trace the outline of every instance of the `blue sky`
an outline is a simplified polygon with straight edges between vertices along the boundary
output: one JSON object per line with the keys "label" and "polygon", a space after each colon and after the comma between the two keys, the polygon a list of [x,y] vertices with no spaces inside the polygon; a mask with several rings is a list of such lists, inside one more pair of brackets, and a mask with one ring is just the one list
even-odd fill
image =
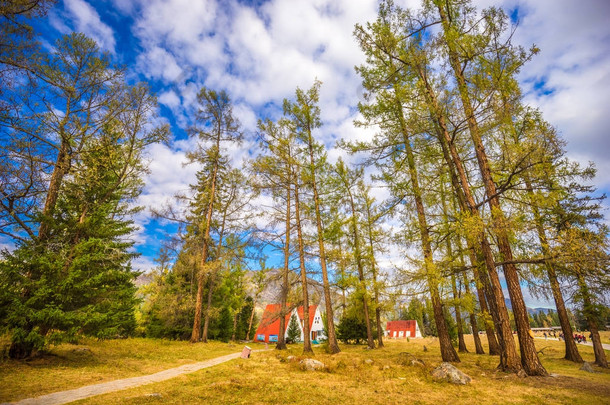
{"label": "blue sky", "polygon": [[[140,203],[149,208],[171,200],[174,193],[188,190],[188,184],[193,182],[196,167],[183,165],[185,152],[195,144],[185,136],[184,128],[190,124],[196,93],[202,85],[228,91],[235,102],[235,111],[247,134],[245,143],[231,151],[233,161],[238,164],[255,150],[254,132],[257,118],[277,115],[283,98],[292,97],[296,87],[309,88],[316,77],[323,82],[320,103],[324,125],[317,135],[330,147],[329,158],[335,160],[344,153],[332,147],[336,140],[366,138],[370,133],[352,126],[357,114],[355,107],[362,94],[360,81],[353,68],[365,60],[352,37],[354,24],[373,20],[376,15],[376,2],[372,0],[272,0],[268,1],[162,0],[65,0],[59,2],[40,28],[50,45],[58,35],[74,30],[83,32],[93,38],[118,61],[126,65],[133,80],[147,80],[159,98],[161,117],[172,125],[175,139],[171,146],[155,145],[148,152],[151,165]],[[571,158],[584,163],[593,161],[599,171],[594,183],[604,193],[610,191],[610,110],[610,2],[602,0],[509,0],[501,1],[479,0],[473,2],[479,9],[491,5],[502,6],[519,25],[513,41],[527,47],[535,43],[542,51],[519,75],[527,103],[538,107],[568,142],[567,149]],[[152,260],[158,249],[164,226],[151,219],[148,209],[136,218],[141,230],[136,236],[141,257],[135,267],[145,270],[153,266]],[[417,7],[420,1],[396,1],[400,4]]]}

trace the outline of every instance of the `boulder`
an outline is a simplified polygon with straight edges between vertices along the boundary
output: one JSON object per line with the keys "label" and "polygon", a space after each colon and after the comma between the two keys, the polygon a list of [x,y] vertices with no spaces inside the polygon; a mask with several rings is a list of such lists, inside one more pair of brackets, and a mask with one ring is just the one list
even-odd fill
{"label": "boulder", "polygon": [[367,359],[363,361],[365,362],[364,363],[368,365],[371,365],[375,362],[371,359]]}
{"label": "boulder", "polygon": [[463,385],[470,383],[472,379],[471,378],[449,363],[444,362],[438,367],[432,371],[432,376],[437,379],[442,379],[454,384],[458,384]]}
{"label": "boulder", "polygon": [[580,369],[580,370],[585,371],[591,373],[595,373],[595,371],[592,366],[591,363],[586,362],[585,361]]}
{"label": "boulder", "polygon": [[314,359],[303,359],[305,360],[301,360],[300,365],[301,363],[301,367],[308,371],[312,371],[319,370],[325,368],[325,367],[324,363]]}
{"label": "boulder", "polygon": [[286,359],[286,361],[291,362],[295,361],[296,359],[296,357],[292,355],[288,356]]}
{"label": "boulder", "polygon": [[397,363],[404,366],[410,365],[413,366],[415,365],[420,366],[424,366],[425,362],[414,355],[410,353],[406,352],[402,352],[398,354],[398,356]]}

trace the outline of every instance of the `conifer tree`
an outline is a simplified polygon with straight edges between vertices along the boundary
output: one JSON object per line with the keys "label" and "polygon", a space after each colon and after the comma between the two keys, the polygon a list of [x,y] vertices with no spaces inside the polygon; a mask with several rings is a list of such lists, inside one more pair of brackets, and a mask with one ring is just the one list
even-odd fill
{"label": "conifer tree", "polygon": [[[313,204],[317,235],[318,251],[322,275],[326,314],[328,318],[328,339],[329,349],[332,354],[340,352],[335,333],[332,299],[328,275],[322,218],[318,179],[325,162],[325,154],[322,147],[314,138],[313,131],[321,126],[320,115],[320,109],[318,105],[321,82],[317,81],[307,92],[297,88],[295,102],[284,99],[284,116],[293,122],[297,138],[303,143],[307,157],[307,162],[304,166],[305,183],[310,187],[313,194]],[[299,203],[295,199],[295,204]],[[306,308],[304,313],[308,312]]]}
{"label": "conifer tree", "polygon": [[284,227],[283,244],[283,265],[281,279],[280,308],[280,331],[275,349],[282,350],[286,349],[284,333],[286,329],[285,319],[288,312],[287,299],[290,287],[289,282],[291,247],[292,215],[292,191],[294,183],[293,176],[295,161],[295,137],[289,121],[283,119],[275,123],[269,120],[259,122],[258,126],[266,153],[253,162],[253,170],[259,176],[258,187],[269,191],[278,205],[276,210],[283,216]]}
{"label": "conifer tree", "polygon": [[352,238],[353,254],[358,275],[357,294],[361,296],[364,319],[366,330],[367,344],[370,349],[374,349],[375,345],[372,330],[369,308],[369,295],[367,289],[367,283],[365,279],[365,262],[363,241],[360,229],[359,212],[362,208],[356,205],[356,189],[362,177],[362,170],[349,170],[341,158],[332,169],[336,175],[337,185],[334,189],[338,192],[338,196],[345,196],[345,202],[347,206],[349,229],[348,235]]}
{"label": "conifer tree", "polygon": [[201,244],[201,251],[197,274],[197,288],[194,319],[191,337],[191,342],[198,342],[201,338],[201,324],[204,288],[206,276],[210,277],[212,264],[208,262],[213,243],[211,236],[211,231],[219,178],[221,170],[226,170],[227,160],[224,148],[226,144],[240,143],[243,137],[238,120],[233,116],[231,100],[225,91],[218,91],[202,88],[197,97],[200,107],[195,118],[199,125],[191,128],[189,132],[201,141],[197,149],[188,154],[190,161],[200,163],[203,167],[199,173],[198,202],[194,208],[199,214],[199,218],[195,220],[201,230],[200,238]]}
{"label": "conifer tree", "polygon": [[289,326],[288,325],[287,335],[286,339],[288,343],[294,343],[298,341],[299,341],[300,335],[300,328],[299,330],[298,322],[295,315],[293,314],[290,319]]}
{"label": "conifer tree", "polygon": [[101,337],[110,337],[129,334],[134,328],[133,307],[135,303],[133,281],[136,275],[130,268],[132,242],[128,237],[134,229],[131,217],[138,209],[130,206],[141,190],[141,177],[146,169],[142,160],[144,148],[165,138],[167,129],[148,125],[157,104],[145,85],[127,86],[122,70],[113,66],[108,55],[101,54],[95,42],[79,33],[60,38],[54,51],[31,68],[37,71],[24,85],[38,86],[36,95],[31,92],[19,115],[7,121],[11,125],[2,129],[4,152],[1,176],[3,193],[1,200],[3,231],[14,237],[18,246],[14,252],[4,252],[0,272],[1,284],[7,287],[3,294],[4,327],[11,331],[13,339],[10,355],[19,358],[28,356],[35,350],[85,334]]}

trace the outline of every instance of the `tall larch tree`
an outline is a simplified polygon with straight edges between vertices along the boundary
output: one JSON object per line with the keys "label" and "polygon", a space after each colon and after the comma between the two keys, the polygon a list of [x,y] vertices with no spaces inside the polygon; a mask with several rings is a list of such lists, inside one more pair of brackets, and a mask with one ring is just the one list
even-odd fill
{"label": "tall larch tree", "polygon": [[367,344],[369,349],[375,349],[369,306],[370,299],[367,287],[367,281],[365,277],[365,263],[364,242],[361,233],[361,224],[359,218],[359,214],[362,209],[361,204],[357,204],[357,187],[362,178],[363,173],[362,169],[349,169],[345,164],[341,158],[333,168],[337,184],[335,188],[339,196],[344,196],[338,200],[344,200],[347,207],[347,221],[349,225],[349,230],[347,234],[352,238],[353,256],[358,275],[357,293],[361,298],[365,324],[366,328]]}
{"label": "tall larch tree", "polygon": [[196,117],[197,125],[189,129],[190,136],[196,136],[200,141],[197,150],[189,154],[191,161],[202,164],[206,173],[201,175],[201,180],[205,182],[204,188],[201,192],[204,199],[204,206],[199,220],[202,225],[201,248],[200,260],[197,273],[197,288],[194,320],[190,342],[198,342],[201,338],[201,325],[203,300],[206,277],[211,274],[208,261],[213,242],[210,235],[214,210],[219,172],[227,162],[223,148],[227,144],[240,143],[243,137],[239,121],[233,116],[232,105],[227,92],[202,88],[197,95],[199,107]]}
{"label": "tall larch tree", "polygon": [[[340,352],[336,337],[331,293],[327,267],[323,227],[322,222],[322,209],[317,179],[320,171],[325,163],[325,154],[322,146],[314,139],[314,131],[321,126],[319,102],[319,90],[322,82],[317,81],[307,92],[297,88],[295,102],[284,99],[284,115],[294,123],[297,138],[302,142],[306,150],[307,158],[307,163],[304,167],[305,183],[311,188],[313,195],[313,204],[317,235],[318,251],[322,275],[326,314],[328,321],[328,341],[330,353],[336,353]],[[309,312],[305,309],[304,313]]]}

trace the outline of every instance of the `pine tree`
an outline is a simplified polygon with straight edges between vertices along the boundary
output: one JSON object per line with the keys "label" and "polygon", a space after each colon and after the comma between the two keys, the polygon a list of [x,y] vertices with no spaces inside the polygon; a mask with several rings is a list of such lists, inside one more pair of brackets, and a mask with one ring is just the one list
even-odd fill
{"label": "pine tree", "polygon": [[134,309],[136,302],[134,280],[138,273],[131,270],[130,262],[137,255],[131,252],[134,242],[126,238],[134,231],[133,222],[130,218],[138,209],[129,206],[142,187],[140,176],[144,169],[140,156],[146,143],[134,133],[132,139],[118,123],[104,127],[98,138],[91,139],[72,166],[70,178],[63,182],[52,217],[47,219],[49,226],[45,244],[35,241],[23,244],[12,253],[4,252],[0,275],[2,285],[12,285],[3,302],[3,311],[8,315],[3,325],[11,331],[13,340],[9,353],[14,358],[28,357],[34,350],[43,349],[47,344],[74,340],[83,335],[105,338],[131,335],[135,329]]}
{"label": "pine tree", "polygon": [[[202,165],[202,169],[198,174],[198,185],[196,185],[198,196],[191,212],[199,218],[194,218],[192,222],[200,229],[199,236],[202,245],[197,273],[197,288],[194,319],[191,337],[191,342],[198,342],[202,336],[201,325],[204,288],[207,275],[211,286],[213,282],[213,268],[214,264],[208,263],[214,242],[211,238],[211,232],[220,172],[226,168],[228,162],[223,148],[225,144],[240,143],[243,137],[239,121],[233,116],[231,100],[225,91],[218,91],[202,88],[199,92],[197,97],[200,107],[197,113],[196,118],[200,126],[196,126],[190,129],[190,134],[199,138],[201,142],[196,150],[188,154],[189,159]],[[208,339],[204,331],[203,340]]]}
{"label": "pine tree", "polygon": [[293,314],[290,319],[290,320],[287,332],[286,342],[288,343],[292,343],[296,342],[300,340],[300,330],[298,324],[298,322],[295,315]]}

